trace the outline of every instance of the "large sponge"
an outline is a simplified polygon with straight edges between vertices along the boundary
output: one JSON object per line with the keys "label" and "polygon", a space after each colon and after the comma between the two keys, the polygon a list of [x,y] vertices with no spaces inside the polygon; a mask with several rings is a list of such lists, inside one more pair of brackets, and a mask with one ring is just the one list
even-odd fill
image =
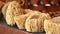
{"label": "large sponge", "polygon": [[46,34],[60,34],[60,17],[54,17],[54,18],[47,20],[44,21],[44,27]]}

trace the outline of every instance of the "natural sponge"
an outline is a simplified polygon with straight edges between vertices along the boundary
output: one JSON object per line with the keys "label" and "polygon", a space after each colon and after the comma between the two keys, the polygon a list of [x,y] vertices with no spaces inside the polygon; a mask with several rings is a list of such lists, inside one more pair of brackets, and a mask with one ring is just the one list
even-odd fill
{"label": "natural sponge", "polygon": [[55,17],[51,19],[47,20],[44,21],[44,27],[46,34],[60,34],[60,15],[59,17]]}
{"label": "natural sponge", "polygon": [[11,1],[13,2],[10,2],[6,10],[6,20],[7,24],[13,26],[15,24],[14,17],[14,16],[19,15],[21,15],[23,12],[20,6],[19,2],[15,1]]}
{"label": "natural sponge", "polygon": [[25,22],[27,18],[29,15],[18,15],[20,16],[16,16],[14,17],[14,21],[15,21],[18,28],[21,29],[25,29]]}
{"label": "natural sponge", "polygon": [[46,19],[50,19],[50,15],[48,14],[36,12],[32,14],[26,19],[25,27],[27,31],[32,32],[43,32],[44,30],[44,20]]}
{"label": "natural sponge", "polygon": [[[21,29],[25,29],[25,22],[28,17],[32,14],[33,14],[33,11],[29,9],[25,9],[25,10],[24,14],[20,15],[16,15],[14,18],[14,22],[15,21],[18,28]],[[35,12],[34,11],[34,13],[35,13]]]}

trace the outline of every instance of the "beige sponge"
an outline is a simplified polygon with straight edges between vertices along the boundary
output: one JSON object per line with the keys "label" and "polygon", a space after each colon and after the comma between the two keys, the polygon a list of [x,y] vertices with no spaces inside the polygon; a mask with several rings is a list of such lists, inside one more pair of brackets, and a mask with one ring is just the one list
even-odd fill
{"label": "beige sponge", "polygon": [[[17,15],[14,17],[14,21],[15,21],[18,28],[21,29],[25,29],[25,22],[28,17],[32,14],[34,13],[32,12],[32,11],[27,9],[26,11],[28,12],[24,12],[26,13],[21,15]],[[33,12],[35,13],[37,12]],[[30,13],[30,11],[31,11],[31,12]]]}
{"label": "beige sponge", "polygon": [[14,21],[15,21],[18,28],[21,29],[25,29],[25,22],[27,18],[29,15],[18,15],[20,16],[16,16],[14,17]]}
{"label": "beige sponge", "polygon": [[60,34],[60,17],[54,17],[54,18],[47,20],[44,21],[44,27],[46,34]]}
{"label": "beige sponge", "polygon": [[5,19],[6,19],[6,11],[10,2],[9,2],[5,4],[2,9],[2,13]]}
{"label": "beige sponge", "polygon": [[26,30],[29,32],[43,32],[44,30],[44,20],[46,19],[50,19],[50,15],[48,14],[36,12],[32,14],[26,19],[25,26]]}
{"label": "beige sponge", "polygon": [[7,24],[13,26],[15,24],[14,17],[14,16],[19,15],[21,15],[23,11],[21,11],[21,9],[20,5],[17,1],[13,1],[11,2],[10,2],[7,8],[6,13],[6,20]]}

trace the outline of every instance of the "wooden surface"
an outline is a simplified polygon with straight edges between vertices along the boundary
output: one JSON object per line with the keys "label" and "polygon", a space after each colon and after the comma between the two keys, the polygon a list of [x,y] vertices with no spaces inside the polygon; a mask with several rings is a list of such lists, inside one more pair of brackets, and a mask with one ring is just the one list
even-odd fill
{"label": "wooden surface", "polygon": [[28,33],[17,29],[6,26],[8,25],[2,24],[4,23],[0,21],[0,34],[28,34]]}

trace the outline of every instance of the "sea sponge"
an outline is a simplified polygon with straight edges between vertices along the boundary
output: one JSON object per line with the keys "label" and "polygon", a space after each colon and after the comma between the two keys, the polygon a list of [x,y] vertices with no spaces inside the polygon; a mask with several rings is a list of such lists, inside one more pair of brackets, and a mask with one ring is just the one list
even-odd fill
{"label": "sea sponge", "polygon": [[6,3],[2,8],[2,13],[5,19],[6,17],[6,11],[10,2]]}
{"label": "sea sponge", "polygon": [[25,29],[25,22],[26,20],[31,14],[36,13],[37,13],[37,11],[33,12],[32,10],[28,9],[27,9],[24,11],[25,13],[21,15],[17,15],[14,17],[14,21],[15,21],[18,28],[21,29]]}
{"label": "sea sponge", "polygon": [[10,2],[6,10],[6,20],[7,24],[13,26],[15,24],[14,20],[14,16],[23,14],[23,12],[21,8],[19,3],[17,1],[14,1]]}
{"label": "sea sponge", "polygon": [[27,18],[29,15],[18,15],[20,16],[16,16],[14,17],[14,21],[15,21],[18,28],[21,29],[25,29],[25,22]]}
{"label": "sea sponge", "polygon": [[51,19],[47,20],[44,21],[44,29],[46,33],[47,34],[60,34],[60,16],[56,17],[55,17]]}
{"label": "sea sponge", "polygon": [[44,20],[46,19],[50,19],[50,15],[48,14],[36,12],[36,13],[31,14],[26,20],[25,27],[28,32],[43,32],[44,30]]}

